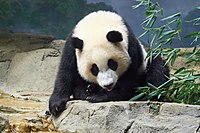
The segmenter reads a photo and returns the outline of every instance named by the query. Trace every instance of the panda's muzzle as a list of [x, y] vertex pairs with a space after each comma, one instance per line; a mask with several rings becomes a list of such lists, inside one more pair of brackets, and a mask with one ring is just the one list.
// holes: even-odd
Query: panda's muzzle
[[112, 83], [108, 85], [104, 85], [105, 88], [111, 88], [113, 84], [114, 83]]
[[108, 71], [103, 72], [99, 72], [97, 76], [97, 81], [99, 85], [100, 86], [104, 89], [108, 91], [111, 91], [114, 87], [118, 79], [118, 77], [115, 71], [114, 71], [110, 69], [106, 70]]

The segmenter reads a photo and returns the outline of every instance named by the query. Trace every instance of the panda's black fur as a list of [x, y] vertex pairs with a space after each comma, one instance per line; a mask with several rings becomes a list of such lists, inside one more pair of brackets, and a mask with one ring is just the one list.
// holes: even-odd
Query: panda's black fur
[[[167, 81], [169, 76], [169, 70], [168, 66], [164, 65], [165, 63], [160, 56], [152, 60], [152, 62], [148, 61], [147, 66], [145, 71], [139, 75], [137, 75], [139, 67], [143, 64], [143, 56], [141, 47], [138, 41], [127, 24], [125, 23], [128, 29], [128, 53], [131, 59], [131, 63], [128, 69], [118, 80], [116, 85], [112, 91], [108, 91], [99, 87], [99, 85], [91, 83], [83, 79], [80, 75], [77, 69], [77, 64], [76, 60], [75, 49], [73, 45], [77, 45], [75, 47], [82, 47], [80, 42], [76, 40], [72, 37], [73, 32], [67, 37], [66, 43], [63, 50], [58, 72], [55, 83], [55, 87], [49, 101], [49, 107], [50, 111], [53, 116], [58, 116], [61, 112], [65, 110], [66, 104], [70, 99], [70, 96], [73, 95], [74, 99], [85, 100], [92, 102], [98, 102], [115, 101], [128, 100], [134, 96], [135, 88], [141, 86], [145, 86], [148, 82], [156, 86], [160, 85]], [[110, 35], [109, 38], [112, 41], [121, 40], [120, 36], [116, 37], [115, 35]]]

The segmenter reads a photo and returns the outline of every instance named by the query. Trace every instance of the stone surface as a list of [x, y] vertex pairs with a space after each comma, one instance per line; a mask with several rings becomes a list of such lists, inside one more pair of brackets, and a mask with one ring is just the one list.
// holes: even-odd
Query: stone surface
[[23, 52], [25, 52], [39, 49], [43, 48], [47, 48], [51, 47], [51, 43], [55, 38], [51, 36], [41, 35], [35, 35], [27, 33], [13, 33], [9, 31], [0, 29], [0, 83], [1, 83], [0, 85], [7, 80], [7, 75], [6, 75], [9, 69], [9, 66], [12, 60], [16, 53]]
[[51, 121], [49, 113], [47, 113], [46, 108], [47, 110], [47, 106], [46, 102], [35, 101], [31, 100], [26, 100], [18, 98], [16, 98], [8, 94], [6, 94], [1, 91], [0, 92], [0, 133], [26, 133], [35, 132], [33, 133], [40, 132], [49, 132], [60, 133], [54, 127]]
[[7, 128], [9, 126], [8, 115], [2, 114], [0, 114], [0, 132], [3, 132], [5, 128]]
[[54, 124], [59, 130], [67, 132], [92, 133], [102, 132], [103, 133], [152, 133], [156, 132], [161, 133], [177, 133], [181, 132], [188, 133], [194, 133], [199, 132], [200, 122], [200, 106], [178, 104], [172, 103], [143, 102], [116, 102], [94, 103], [89, 103], [85, 101], [72, 101], [68, 103], [67, 108], [58, 118], [53, 118]]
[[59, 58], [60, 53], [58, 53], [58, 51], [54, 49], [39, 49], [37, 50], [27, 52], [17, 53], [16, 53], [12, 60], [7, 77], [7, 89], [4, 91], [11, 93], [16, 92], [14, 91], [20, 92], [23, 96], [27, 95], [28, 96], [30, 92], [34, 92], [32, 94], [37, 92], [42, 96], [48, 93], [50, 94], [52, 89], [53, 89], [55, 79], [60, 57]]
[[13, 33], [9, 31], [0, 31], [0, 85], [0, 89], [7, 93], [12, 94], [15, 96], [20, 97], [27, 98], [35, 100], [41, 100], [46, 101], [51, 93], [54, 85], [56, 75], [61, 53], [65, 42], [64, 40], [54, 40], [55, 38], [51, 36], [43, 35], [37, 35], [26, 33]]
[[13, 50], [17, 52], [22, 52], [34, 50], [44, 48], [48, 48], [51, 41], [55, 40], [55, 37], [46, 35], [36, 35], [29, 33], [19, 33], [5, 32], [1, 33], [0, 31], [0, 45], [1, 47], [5, 46], [7, 50], [8, 48]]
[[10, 62], [12, 62], [7, 60], [5, 61], [0, 62], [0, 71], [1, 69], [0, 74], [1, 78], [0, 79], [0, 83], [1, 83], [5, 82], [7, 78], [7, 74], [10, 66]]

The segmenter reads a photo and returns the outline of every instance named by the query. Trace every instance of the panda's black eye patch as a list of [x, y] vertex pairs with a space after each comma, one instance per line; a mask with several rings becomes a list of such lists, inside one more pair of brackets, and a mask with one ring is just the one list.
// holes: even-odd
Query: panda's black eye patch
[[107, 64], [109, 68], [113, 70], [114, 71], [116, 71], [118, 67], [118, 63], [112, 59], [109, 59]]
[[91, 73], [95, 76], [97, 76], [99, 72], [98, 66], [95, 64], [93, 64], [91, 69]]

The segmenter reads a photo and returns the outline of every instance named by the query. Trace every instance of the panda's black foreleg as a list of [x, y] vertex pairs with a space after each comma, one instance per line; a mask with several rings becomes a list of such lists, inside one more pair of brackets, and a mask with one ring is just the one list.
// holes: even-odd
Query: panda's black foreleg
[[[55, 84], [54, 90], [49, 100], [49, 110], [52, 115], [57, 117], [58, 116], [65, 110], [66, 104], [69, 99], [70, 101], [70, 96], [72, 93], [72, 83], [71, 79], [68, 79], [69, 75], [67, 78], [66, 73], [68, 72], [63, 73], [61, 68], [58, 73], [57, 78]], [[67, 79], [69, 80], [66, 80]]]
[[64, 80], [68, 78], [67, 77], [65, 73], [64, 74], [59, 72], [58, 73], [58, 74], [55, 84], [54, 90], [49, 100], [49, 110], [52, 115], [57, 117], [58, 116], [65, 110], [67, 101], [71, 100], [70, 99], [70, 95], [72, 94], [72, 91], [71, 87], [72, 89], [71, 81], [69, 80]]
[[146, 82], [150, 83], [155, 86], [157, 87], [161, 85], [167, 81], [168, 81], [170, 76], [169, 68], [166, 64], [165, 66], [165, 61], [160, 57], [162, 56], [159, 56], [157, 57], [150, 62], [150, 59], [147, 64], [146, 75]]
[[74, 87], [75, 81], [77, 78], [78, 73], [77, 73], [76, 69], [77, 69], [76, 65], [76, 61], [75, 52], [73, 47], [71, 47], [71, 43], [69, 38], [71, 38], [71, 36], [69, 36], [64, 47], [63, 52], [60, 63], [57, 75], [53, 92], [49, 100], [49, 110], [52, 115], [57, 117], [58, 116], [65, 110], [67, 101], [70, 100], [70, 96], [72, 95], [72, 91]]

